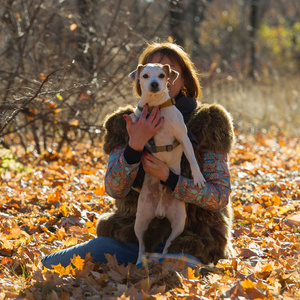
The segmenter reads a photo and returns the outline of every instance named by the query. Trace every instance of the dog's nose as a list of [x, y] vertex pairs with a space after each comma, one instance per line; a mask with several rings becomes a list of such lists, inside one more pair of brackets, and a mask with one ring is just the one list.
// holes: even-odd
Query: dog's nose
[[150, 85], [152, 89], [157, 89], [158, 87], [158, 83], [155, 81], [153, 81]]

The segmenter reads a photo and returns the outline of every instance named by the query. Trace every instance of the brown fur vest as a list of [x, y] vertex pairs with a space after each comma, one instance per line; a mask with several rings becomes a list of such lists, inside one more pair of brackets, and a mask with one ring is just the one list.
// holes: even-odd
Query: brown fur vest
[[[219, 212], [214, 212], [204, 209], [193, 204], [186, 204], [187, 214], [187, 218], [184, 232], [172, 242], [168, 252], [173, 253], [187, 253], [198, 258], [204, 263], [216, 263], [219, 259], [230, 257], [232, 252], [231, 243], [231, 234], [230, 233], [232, 220], [231, 213], [231, 204], [229, 203], [227, 207]], [[231, 118], [227, 111], [220, 105], [212, 104], [213, 105], [203, 104], [196, 108], [187, 123], [187, 126], [197, 139], [198, 145], [193, 147], [196, 154], [202, 152], [229, 153], [233, 147], [234, 137], [233, 127]], [[105, 214], [98, 220], [97, 227], [97, 236], [103, 236], [112, 237], [122, 241], [138, 242], [134, 232], [134, 226], [138, 195], [137, 189], [132, 189], [124, 199], [116, 199], [116, 209], [115, 213]], [[118, 110], [106, 118], [104, 126], [106, 132], [104, 138], [104, 151], [108, 154], [115, 148], [119, 146], [124, 145], [128, 142], [128, 135], [126, 130], [125, 121], [122, 115], [133, 113], [133, 107], [128, 106]], [[166, 239], [170, 233], [170, 222], [166, 219], [155, 219], [151, 223], [144, 237], [147, 252], [153, 252], [157, 245]], [[189, 166], [186, 159], [182, 159], [182, 175], [191, 178]], [[138, 175], [133, 187], [140, 188], [142, 184], [143, 177]], [[141, 175], [143, 175], [143, 170], [140, 169]]]

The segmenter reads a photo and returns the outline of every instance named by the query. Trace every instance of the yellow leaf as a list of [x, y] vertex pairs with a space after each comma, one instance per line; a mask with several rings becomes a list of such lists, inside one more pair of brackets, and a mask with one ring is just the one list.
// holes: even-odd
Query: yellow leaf
[[74, 23], [70, 25], [70, 30], [72, 31], [76, 30], [77, 26], [78, 25]]
[[273, 205], [276, 205], [274, 206], [279, 205], [281, 204], [281, 198], [277, 195], [273, 195], [272, 199]]
[[261, 268], [261, 272], [270, 272], [274, 269], [274, 265], [271, 263], [270, 263], [266, 265]]
[[74, 253], [72, 260], [71, 258], [71, 262], [75, 267], [76, 268], [80, 270], [83, 270], [85, 261], [85, 259], [82, 259], [78, 254], [77, 257]]
[[246, 279], [241, 282], [243, 288], [246, 289], [252, 288], [256, 286], [256, 283], [255, 283], [249, 279], [246, 278]]
[[93, 227], [96, 225], [92, 222], [90, 221], [87, 221], [86, 223], [85, 221], [85, 225], [88, 227]]
[[73, 268], [71, 264], [70, 263], [67, 267], [63, 267], [60, 263], [57, 265], [52, 265], [52, 266], [54, 270], [54, 272], [58, 273], [61, 276], [66, 275], [73, 274], [75, 273]]
[[63, 215], [64, 217], [68, 215], [68, 210], [66, 206], [65, 205], [61, 205], [60, 207], [60, 211]]
[[57, 92], [56, 97], [57, 99], [61, 101], [63, 100], [63, 97], [58, 93]]
[[88, 230], [89, 233], [93, 235], [96, 235], [96, 228], [94, 225], [93, 227], [89, 227]]
[[195, 276], [195, 272], [192, 268], [188, 267], [188, 279], [194, 280], [192, 279], [196, 279], [199, 278]]

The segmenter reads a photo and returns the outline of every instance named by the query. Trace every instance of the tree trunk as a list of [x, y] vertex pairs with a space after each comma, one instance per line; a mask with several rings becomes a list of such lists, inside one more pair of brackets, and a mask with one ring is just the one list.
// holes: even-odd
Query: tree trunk
[[256, 38], [256, 32], [257, 30], [258, 16], [259, 0], [251, 0], [250, 25], [251, 26], [250, 33], [250, 58], [251, 62], [250, 66], [249, 75], [250, 77], [255, 78], [256, 58], [256, 44], [255, 46]]
[[191, 34], [192, 38], [192, 57], [193, 57], [197, 56], [200, 51], [201, 45], [199, 42], [200, 38], [200, 29], [201, 25], [205, 19], [206, 15], [206, 11], [207, 7], [211, 4], [213, 0], [204, 0], [206, 1], [193, 0], [190, 5], [191, 16], [191, 20], [188, 20], [191, 22], [192, 26], [192, 30]]
[[184, 19], [183, 13], [184, 11], [181, 6], [181, 2], [180, 1], [176, 2], [171, 0], [170, 5], [170, 21], [169, 25], [171, 36], [176, 44], [178, 44], [182, 46], [184, 46], [183, 30], [183, 25], [182, 23]]

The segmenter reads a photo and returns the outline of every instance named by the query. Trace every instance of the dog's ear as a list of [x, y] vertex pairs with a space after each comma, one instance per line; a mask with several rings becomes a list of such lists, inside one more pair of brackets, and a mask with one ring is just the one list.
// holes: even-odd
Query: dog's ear
[[180, 74], [176, 71], [172, 69], [171, 69], [170, 65], [166, 64], [165, 64], [162, 69], [163, 69], [163, 70], [166, 74], [167, 76], [170, 80], [171, 84], [175, 84], [174, 83], [177, 79], [179, 75]]
[[129, 77], [131, 80], [136, 82], [136, 84], [139, 78], [140, 73], [144, 67], [144, 65], [140, 64], [139, 64], [136, 70], [132, 71], [129, 75]]

